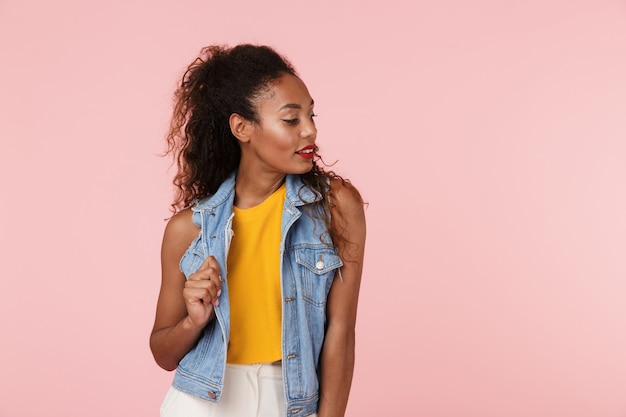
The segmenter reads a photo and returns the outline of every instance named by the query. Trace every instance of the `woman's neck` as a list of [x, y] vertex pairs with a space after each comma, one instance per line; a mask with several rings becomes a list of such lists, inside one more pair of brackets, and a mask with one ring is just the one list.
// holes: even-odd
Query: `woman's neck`
[[251, 173], [240, 167], [237, 173], [235, 185], [235, 194], [234, 205], [239, 208], [244, 209], [253, 207], [263, 202], [268, 197], [274, 193], [283, 183], [285, 179], [285, 174], [271, 174], [260, 175], [257, 173]]

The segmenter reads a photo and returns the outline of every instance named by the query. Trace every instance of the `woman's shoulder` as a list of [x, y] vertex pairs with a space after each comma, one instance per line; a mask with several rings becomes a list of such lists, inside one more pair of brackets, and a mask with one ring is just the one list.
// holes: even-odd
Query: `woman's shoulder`
[[339, 178], [333, 178], [330, 183], [330, 196], [331, 218], [332, 226], [335, 231], [333, 235], [334, 241], [339, 250], [340, 255], [344, 261], [353, 261], [362, 262], [366, 231], [365, 204], [358, 189], [349, 181]]
[[338, 177], [330, 179], [330, 192], [333, 199], [333, 203], [331, 207], [334, 207], [342, 212], [350, 212], [356, 210], [362, 210], [364, 205], [363, 199], [357, 188], [349, 181]]
[[179, 244], [188, 246], [197, 236], [200, 230], [200, 229], [193, 221], [193, 211], [189, 207], [178, 212], [170, 218], [166, 226], [164, 240]]

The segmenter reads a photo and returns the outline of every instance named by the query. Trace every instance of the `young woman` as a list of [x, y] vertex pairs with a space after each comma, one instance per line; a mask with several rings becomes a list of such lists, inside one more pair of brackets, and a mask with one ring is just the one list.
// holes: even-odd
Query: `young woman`
[[179, 190], [173, 206], [176, 212], [166, 226], [162, 247], [162, 282], [150, 344], [156, 362], [165, 370], [176, 370], [173, 383], [161, 407], [161, 416], [220, 416], [237, 417], [316, 416], [325, 417], [344, 416], [354, 368], [355, 323], [365, 241], [364, 205], [358, 192], [349, 182], [317, 165], [316, 129], [313, 99], [289, 62], [267, 46], [239, 45], [234, 47], [210, 46], [188, 68], [177, 91], [175, 109], [168, 138], [169, 150], [177, 162], [178, 172], [174, 181]]

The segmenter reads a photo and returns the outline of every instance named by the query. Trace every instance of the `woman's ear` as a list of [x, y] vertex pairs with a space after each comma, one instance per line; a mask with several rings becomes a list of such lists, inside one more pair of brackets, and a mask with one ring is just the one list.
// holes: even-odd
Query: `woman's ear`
[[229, 123], [232, 134], [241, 142], [244, 143], [248, 142], [250, 139], [251, 126], [251, 122], [247, 120], [238, 114], [236, 113], [232, 113], [229, 119]]

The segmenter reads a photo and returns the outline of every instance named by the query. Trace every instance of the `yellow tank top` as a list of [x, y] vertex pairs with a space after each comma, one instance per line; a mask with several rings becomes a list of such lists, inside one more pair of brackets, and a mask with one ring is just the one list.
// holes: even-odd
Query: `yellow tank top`
[[286, 188], [284, 183], [280, 188], [259, 205], [246, 209], [233, 208], [235, 214], [232, 222], [233, 236], [228, 254], [227, 265], [230, 307], [230, 324], [231, 330], [226, 362], [234, 364], [245, 364], [271, 362], [282, 359], [281, 342], [282, 312], [280, 279], [280, 250], [282, 210], [286, 195]]

